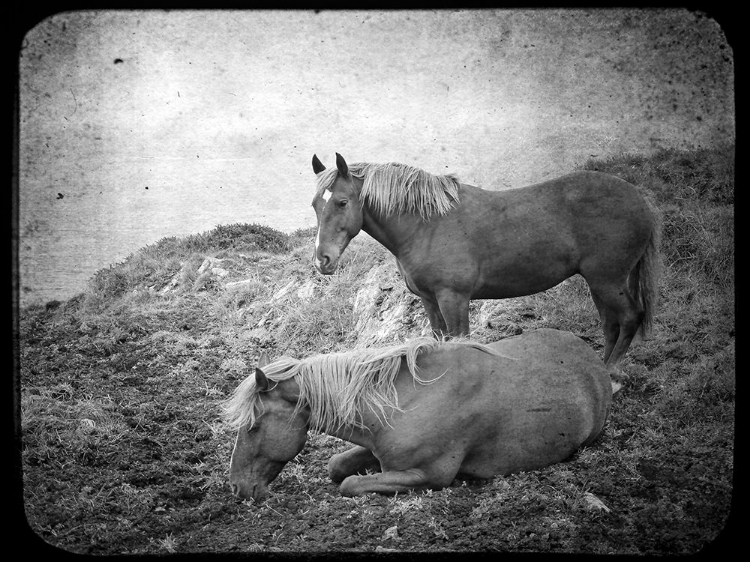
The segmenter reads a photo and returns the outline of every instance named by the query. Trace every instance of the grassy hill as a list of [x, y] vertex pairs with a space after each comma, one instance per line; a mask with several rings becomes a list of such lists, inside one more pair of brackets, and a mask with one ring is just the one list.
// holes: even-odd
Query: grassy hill
[[[25, 511], [30, 525], [45, 542], [73, 552], [95, 554], [251, 551], [485, 550], [640, 554], [696, 552], [717, 537], [727, 521], [732, 496], [735, 380], [734, 251], [734, 147], [686, 152], [665, 150], [649, 157], [628, 154], [583, 165], [632, 181], [655, 201], [662, 214], [664, 265], [653, 337], [633, 345], [623, 366], [630, 379], [616, 401], [603, 437], [567, 462], [543, 470], [495, 479], [483, 487], [460, 482], [444, 491], [388, 497], [342, 498], [326, 474], [327, 459], [348, 445], [317, 434], [271, 486], [272, 496], [259, 507], [231, 497], [226, 476], [234, 437], [221, 422], [219, 405], [249, 372], [261, 350], [300, 357], [419, 336], [428, 326], [420, 301], [403, 287], [390, 253], [363, 233], [352, 241], [335, 276], [322, 277], [312, 267], [313, 229], [286, 234], [255, 224], [233, 224], [184, 238], [166, 238], [95, 274], [85, 292], [66, 302], [54, 301], [20, 311], [19, 351]], [[515, 299], [471, 302], [473, 338], [486, 342], [541, 327], [551, 327], [575, 332], [599, 352], [603, 345], [599, 321], [584, 280], [575, 277], [544, 293]]]

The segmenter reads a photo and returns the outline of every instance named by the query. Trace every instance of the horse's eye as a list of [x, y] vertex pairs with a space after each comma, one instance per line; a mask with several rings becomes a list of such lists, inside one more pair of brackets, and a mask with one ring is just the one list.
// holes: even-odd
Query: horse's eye
[[345, 208], [348, 203], [348, 199], [341, 199], [337, 204], [340, 208]]

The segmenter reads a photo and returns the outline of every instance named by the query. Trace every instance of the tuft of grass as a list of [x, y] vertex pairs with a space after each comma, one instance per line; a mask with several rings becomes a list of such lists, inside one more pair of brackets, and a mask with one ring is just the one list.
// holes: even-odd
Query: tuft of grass
[[725, 288], [732, 286], [734, 278], [734, 203], [735, 149], [734, 144], [717, 148], [686, 151], [671, 149], [661, 149], [651, 156], [622, 154], [599, 160], [589, 160], [581, 168], [615, 175], [638, 186], [655, 200], [662, 214], [662, 254], [666, 264], [683, 275], [697, 274], [712, 284]]
[[589, 159], [582, 165], [582, 169], [604, 172], [617, 176], [633, 184], [646, 187], [655, 197], [658, 203], [668, 203], [675, 200], [696, 201], [719, 205], [730, 205], [734, 204], [735, 146], [730, 144], [709, 149], [705, 148], [693, 150], [660, 149], [650, 156], [638, 154], [620, 153], [604, 159]]
[[282, 253], [290, 249], [290, 236], [266, 225], [239, 223], [224, 225], [217, 225], [213, 230], [188, 236], [183, 238], [167, 237], [143, 249], [147, 253], [153, 252], [160, 255], [181, 255], [187, 253], [204, 253], [209, 251], [224, 250], [249, 251], [257, 250], [275, 253]]
[[279, 254], [289, 251], [292, 246], [289, 235], [263, 225], [239, 224], [219, 225], [212, 230], [183, 238], [167, 237], [132, 254], [123, 261], [96, 272], [91, 280], [87, 297], [90, 305], [100, 304], [121, 296], [129, 291], [145, 288], [155, 291], [163, 288], [176, 274], [180, 273], [180, 287], [189, 286], [197, 280], [196, 269], [207, 255], [218, 257], [244, 252], [267, 252]]
[[705, 209], [693, 204], [678, 206], [673, 204], [664, 206], [663, 221], [663, 241], [662, 250], [665, 260], [669, 262], [672, 268], [684, 274], [695, 272], [717, 286], [727, 287], [734, 283], [734, 212], [732, 207], [726, 206]]

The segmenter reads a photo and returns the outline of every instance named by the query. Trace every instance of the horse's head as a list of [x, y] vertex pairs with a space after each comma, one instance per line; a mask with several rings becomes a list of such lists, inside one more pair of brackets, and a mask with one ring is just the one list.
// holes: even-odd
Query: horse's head
[[[359, 192], [355, 185], [354, 180], [343, 157], [336, 153], [337, 174], [330, 187], [317, 193], [312, 203], [316, 213], [318, 225], [318, 231], [315, 246], [314, 263], [321, 274], [331, 275], [336, 269], [341, 255], [352, 238], [358, 234], [362, 226], [363, 218]], [[314, 154], [312, 161], [313, 169], [316, 174], [321, 174], [326, 168]]]
[[307, 436], [309, 409], [305, 407], [296, 409], [299, 392], [299, 388], [293, 379], [270, 383], [259, 366], [255, 372], [257, 390], [262, 413], [257, 417], [251, 428], [248, 423], [239, 429], [230, 464], [229, 480], [232, 492], [240, 498], [261, 501], [267, 496], [268, 484], [276, 478], [288, 461], [292, 460], [303, 448]]

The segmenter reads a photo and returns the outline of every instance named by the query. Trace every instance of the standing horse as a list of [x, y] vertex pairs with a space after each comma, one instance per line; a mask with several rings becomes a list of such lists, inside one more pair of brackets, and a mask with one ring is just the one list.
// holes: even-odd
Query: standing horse
[[570, 333], [545, 328], [485, 345], [464, 341], [441, 342], [429, 337], [387, 348], [358, 350], [297, 360], [284, 358], [260, 367], [240, 384], [225, 405], [225, 418], [238, 432], [230, 464], [230, 485], [234, 494], [244, 499], [263, 500], [269, 484], [303, 448], [310, 428], [355, 443], [354, 447], [329, 459], [329, 475], [346, 496], [375, 492], [390, 493], [447, 487], [456, 477], [486, 479], [493, 476], [537, 469], [566, 459], [581, 446], [590, 444], [600, 433], [607, 419], [612, 397], [610, 379], [603, 363], [586, 343]]
[[437, 176], [407, 165], [358, 163], [349, 165], [336, 153], [336, 168], [328, 169], [313, 155], [312, 165], [317, 177], [317, 191], [312, 203], [317, 216], [318, 230], [315, 246], [315, 265], [322, 274], [333, 274], [348, 242], [362, 229], [392, 252], [408, 288], [421, 298], [431, 326], [436, 335], [469, 335], [469, 299], [506, 298], [527, 295], [546, 290], [577, 273], [585, 278], [602, 321], [605, 340], [604, 361], [614, 373], [639, 328], [645, 332], [650, 328], [657, 289], [659, 227], [657, 217], [633, 185], [613, 176], [587, 170], [523, 188], [490, 192], [459, 182], [453, 175]]

